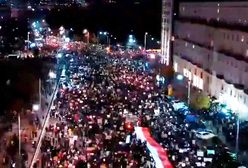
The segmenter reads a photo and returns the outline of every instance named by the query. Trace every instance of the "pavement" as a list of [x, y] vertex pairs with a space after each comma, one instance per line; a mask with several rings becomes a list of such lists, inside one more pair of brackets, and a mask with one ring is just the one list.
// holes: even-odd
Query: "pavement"
[[[22, 142], [21, 147], [26, 151], [28, 156], [28, 161], [26, 162], [26, 166], [27, 168], [30, 164], [34, 155], [35, 149], [32, 145], [32, 142], [35, 141], [37, 142], [41, 132], [40, 124], [41, 125], [43, 125], [45, 119], [44, 116], [46, 116], [48, 106], [45, 104], [49, 104], [52, 98], [52, 93], [51, 95], [45, 94], [46, 95], [42, 95], [42, 103], [44, 108], [35, 114], [31, 112], [30, 111], [25, 114], [20, 115], [21, 119], [21, 136]], [[0, 168], [9, 168], [11, 164], [3, 165], [2, 163], [2, 159], [4, 155], [6, 155], [7, 144], [6, 143], [14, 134], [18, 135], [18, 123], [16, 122], [12, 124], [12, 130], [7, 131], [3, 133], [3, 134], [0, 138]], [[39, 127], [38, 125], [36, 125], [32, 124], [32, 120], [35, 120], [38, 116], [40, 123]], [[31, 133], [35, 131], [36, 130], [37, 134], [36, 136]], [[51, 88], [54, 89], [54, 87]], [[27, 137], [26, 139], [24, 138]]]

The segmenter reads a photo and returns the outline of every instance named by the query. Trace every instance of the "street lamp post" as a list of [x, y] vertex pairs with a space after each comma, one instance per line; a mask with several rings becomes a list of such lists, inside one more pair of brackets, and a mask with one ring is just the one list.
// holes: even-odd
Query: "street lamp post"
[[235, 124], [237, 124], [236, 128], [237, 126], [236, 135], [235, 149], [235, 151], [238, 157], [239, 147], [239, 138], [240, 124], [240, 120], [238, 114], [237, 115], [237, 123]]
[[146, 50], [147, 41], [147, 37], [148, 33], [146, 32], [145, 31], [144, 40], [144, 49]]
[[191, 93], [191, 80], [188, 80], [188, 87], [187, 100], [188, 105], [190, 105]]
[[89, 44], [89, 37], [90, 35], [88, 30], [86, 29], [84, 29], [83, 32], [87, 38], [87, 44]]

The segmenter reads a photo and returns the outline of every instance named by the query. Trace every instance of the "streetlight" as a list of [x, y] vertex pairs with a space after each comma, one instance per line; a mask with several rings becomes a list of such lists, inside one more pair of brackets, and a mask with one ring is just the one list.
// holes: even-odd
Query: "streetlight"
[[[108, 32], [101, 32], [100, 30], [99, 34], [102, 35], [106, 36], [106, 42], [109, 46], [110, 44], [110, 38], [108, 36]], [[100, 38], [101, 37], [98, 37], [98, 42]]]
[[147, 37], [148, 33], [146, 32], [145, 31], [144, 40], [144, 49], [146, 50]]
[[90, 35], [88, 30], [86, 29], [84, 29], [83, 32], [83, 34], [85, 34], [87, 38], [87, 44], [89, 44], [89, 37]]
[[34, 111], [38, 111], [40, 107], [39, 104], [33, 104], [32, 109]]
[[236, 137], [235, 147], [235, 151], [238, 157], [239, 147], [239, 135], [240, 127], [239, 129], [240, 125], [240, 120], [238, 114], [237, 115], [237, 121], [236, 125], [237, 123]]

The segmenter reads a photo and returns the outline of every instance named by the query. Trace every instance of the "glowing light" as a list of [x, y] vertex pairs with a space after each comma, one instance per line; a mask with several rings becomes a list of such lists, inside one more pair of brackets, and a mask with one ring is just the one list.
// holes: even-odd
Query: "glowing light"
[[56, 74], [54, 72], [50, 71], [49, 73], [49, 77], [53, 79], [56, 78]]
[[88, 31], [89, 30], [85, 29], [83, 31], [84, 34], [88, 33]]
[[66, 37], [65, 40], [65, 42], [68, 42], [66, 43], [70, 42], [70, 38]]
[[58, 53], [57, 56], [57, 58], [62, 58], [62, 54], [60, 53]]
[[156, 55], [152, 53], [151, 55], [150, 53], [150, 58], [153, 59], [155, 59]]
[[178, 79], [176, 80], [181, 80], [179, 81], [183, 80], [184, 77], [182, 76], [184, 75], [178, 74], [176, 78]]
[[39, 104], [33, 104], [32, 108], [33, 110], [34, 111], [38, 111], [39, 109]]

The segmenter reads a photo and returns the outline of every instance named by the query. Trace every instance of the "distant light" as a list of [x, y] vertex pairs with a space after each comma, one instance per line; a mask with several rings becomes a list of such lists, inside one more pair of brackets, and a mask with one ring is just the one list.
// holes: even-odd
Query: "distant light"
[[39, 109], [39, 104], [33, 104], [32, 108], [33, 110], [34, 111], [38, 111]]
[[84, 34], [88, 33], [88, 31], [89, 30], [85, 29], [83, 31]]
[[30, 48], [32, 48], [36, 47], [36, 44], [35, 43], [31, 43], [30, 46]]
[[129, 38], [133, 38], [133, 35], [129, 35]]
[[65, 42], [68, 42], [66, 43], [70, 42], [70, 38], [66, 37], [65, 40]]
[[56, 77], [56, 74], [54, 72], [50, 71], [49, 73], [49, 77], [53, 79], [57, 78]]
[[101, 35], [104, 33], [100, 32], [98, 33]]
[[44, 23], [45, 21], [43, 18], [42, 22]]
[[104, 32], [104, 35], [107, 35], [107, 32]]
[[151, 55], [150, 53], [150, 58], [153, 59], [155, 59], [156, 55], [152, 53]]
[[36, 23], [34, 22], [33, 21], [32, 25], [35, 29], [36, 26]]
[[139, 47], [140, 51], [142, 48], [140, 45]]
[[129, 43], [134, 43], [134, 40], [133, 39], [129, 39]]
[[159, 81], [160, 79], [160, 75], [156, 75], [156, 80]]
[[178, 74], [176, 78], [178, 79], [176, 80], [181, 80], [179, 81], [183, 80], [184, 76], [180, 74]]
[[62, 53], [58, 53], [57, 56], [57, 58], [62, 58]]
[[151, 40], [154, 40], [154, 38], [151, 38]]

